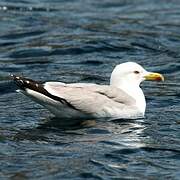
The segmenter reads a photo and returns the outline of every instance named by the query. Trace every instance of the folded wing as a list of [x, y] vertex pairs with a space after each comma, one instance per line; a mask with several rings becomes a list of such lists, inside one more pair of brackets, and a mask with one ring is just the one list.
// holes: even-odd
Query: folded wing
[[89, 114], [94, 114], [98, 116], [106, 116], [113, 111], [115, 112], [115, 108], [118, 111], [125, 109], [127, 110], [127, 107], [133, 106], [135, 104], [135, 100], [123, 91], [117, 88], [104, 85], [89, 84], [83, 83], [67, 84], [63, 84], [55, 82], [48, 82], [44, 84], [44, 87], [49, 93], [53, 95], [64, 99], [70, 104], [78, 110]]

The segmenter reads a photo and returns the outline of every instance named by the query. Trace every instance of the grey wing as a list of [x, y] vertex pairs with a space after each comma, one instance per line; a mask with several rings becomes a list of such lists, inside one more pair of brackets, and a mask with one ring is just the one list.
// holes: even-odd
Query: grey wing
[[116, 87], [112, 87], [108, 85], [100, 85], [89, 83], [74, 83], [72, 84], [66, 84], [66, 86], [71, 87], [78, 87], [76, 88], [80, 87], [87, 90], [88, 91], [95, 92], [105, 96], [112, 100], [116, 101], [117, 102], [129, 105], [134, 104], [136, 103], [135, 99], [127, 94], [126, 92]]
[[[116, 101], [120, 103], [121, 102], [124, 104], [133, 104], [136, 102], [134, 98], [130, 96], [124, 91], [118, 88], [109, 86], [110, 85], [99, 85], [91, 83], [75, 83], [67, 84], [59, 82], [46, 82], [44, 85], [44, 86], [46, 90], [54, 92], [54, 94], [62, 92], [62, 88], [64, 90], [72, 90], [76, 95], [76, 90], [80, 90], [84, 91], [97, 93], [105, 96], [112, 100]], [[64, 91], [63, 92], [64, 94]]]
[[126, 93], [119, 89], [113, 88], [109, 86], [104, 85], [88, 84], [81, 83], [75, 84], [62, 84], [54, 82], [55, 83], [51, 82], [50, 83], [46, 82], [48, 83], [45, 83], [44, 87], [47, 91], [53, 95], [64, 99], [70, 104], [78, 110], [83, 112], [85, 113], [94, 114], [98, 116], [107, 116], [110, 110], [111, 111], [115, 111], [112, 109], [126, 109], [129, 105], [134, 103], [134, 99], [133, 99], [128, 95]]

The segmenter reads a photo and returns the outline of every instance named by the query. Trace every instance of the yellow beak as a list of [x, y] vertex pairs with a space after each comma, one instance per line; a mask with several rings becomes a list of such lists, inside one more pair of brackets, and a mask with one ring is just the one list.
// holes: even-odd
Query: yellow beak
[[158, 81], [164, 81], [164, 79], [163, 75], [162, 75], [158, 73], [154, 73], [152, 72], [144, 76], [145, 80]]

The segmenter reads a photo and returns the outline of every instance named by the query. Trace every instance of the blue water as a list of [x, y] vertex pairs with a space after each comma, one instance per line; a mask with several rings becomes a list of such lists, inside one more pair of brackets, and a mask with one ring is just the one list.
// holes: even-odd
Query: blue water
[[[171, 1], [163, 0], [139, 0], [135, 1], [127, 0], [83, 0], [53, 1], [43, 0], [0, 0], [0, 7], [0, 179], [87, 179], [163, 179], [180, 179], [180, 1], [176, 0]], [[144, 82], [142, 86], [147, 98], [147, 106], [146, 117], [141, 120], [122, 120], [110, 122], [105, 119], [97, 120], [90, 120], [86, 123], [73, 127], [65, 127], [46, 110], [22, 95], [15, 92], [16, 87], [8, 78], [9, 73], [19, 74], [36, 80], [45, 81], [55, 80], [67, 82], [93, 82], [103, 84], [108, 84], [111, 71], [115, 65], [127, 61], [134, 61], [144, 66], [147, 70], [161, 72], [165, 77], [165, 82], [160, 83], [152, 82]]]

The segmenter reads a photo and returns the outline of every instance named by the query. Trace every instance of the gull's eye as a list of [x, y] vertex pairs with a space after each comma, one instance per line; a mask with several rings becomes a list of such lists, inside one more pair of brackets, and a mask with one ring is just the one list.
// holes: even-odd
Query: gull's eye
[[134, 71], [134, 74], [139, 74], [141, 72], [137, 71]]

